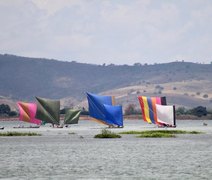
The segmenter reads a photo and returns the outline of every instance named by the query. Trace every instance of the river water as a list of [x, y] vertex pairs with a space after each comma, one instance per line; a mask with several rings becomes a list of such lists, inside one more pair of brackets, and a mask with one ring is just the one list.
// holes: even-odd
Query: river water
[[[119, 139], [96, 139], [92, 137], [101, 131], [106, 126], [90, 121], [80, 121], [78, 125], [73, 125], [69, 128], [57, 129], [46, 126], [38, 129], [15, 129], [11, 128], [21, 122], [0, 122], [0, 126], [5, 126], [5, 129], [0, 132], [13, 131], [22, 131], [39, 132], [43, 136], [33, 137], [0, 137], [0, 179], [39, 179], [43, 180], [48, 179], [124, 179], [151, 179], [177, 179], [190, 179], [194, 180], [207, 179], [211, 179], [212, 175], [212, 121], [205, 121], [209, 126], [203, 126], [203, 121], [179, 121], [176, 129], [189, 130], [198, 130], [204, 132], [204, 134], [192, 135], [179, 135], [175, 138], [136, 138], [135, 135], [124, 135]], [[140, 120], [127, 120], [123, 129], [110, 129], [116, 132], [128, 130], [148, 130], [159, 129], [152, 125], [148, 125]]]

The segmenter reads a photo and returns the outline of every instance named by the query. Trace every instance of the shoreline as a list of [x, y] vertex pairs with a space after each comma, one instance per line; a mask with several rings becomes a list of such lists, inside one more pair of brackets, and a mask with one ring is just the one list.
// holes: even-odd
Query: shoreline
[[[188, 115], [178, 115], [180, 116], [176, 116], [176, 120], [195, 120], [193, 121], [200, 120], [212, 120], [212, 116], [204, 116], [200, 117]], [[125, 122], [125, 120], [143, 120], [142, 116], [140, 115], [124, 115], [123, 117]], [[19, 121], [19, 117], [0, 117], [0, 121]], [[86, 115], [81, 115], [79, 119], [80, 120], [91, 120], [92, 118], [90, 116]], [[65, 119], [64, 118], [62, 115], [61, 120]]]
[[[212, 134], [212, 121], [210, 120], [204, 121], [207, 125], [203, 125], [203, 121], [202, 120], [196, 121], [195, 119], [194, 121], [190, 120], [185, 120], [179, 121], [176, 128], [172, 128], [164, 127], [166, 128], [157, 127], [156, 125], [147, 123], [142, 120], [131, 120], [125, 121], [124, 127], [122, 128], [110, 128], [107, 126], [103, 124], [98, 123], [94, 121], [88, 120], [82, 120], [77, 124], [69, 125], [69, 127], [58, 128], [54, 128], [50, 126], [50, 124], [43, 125], [38, 128], [30, 128], [30, 123], [29, 125], [24, 123], [23, 128], [15, 128], [13, 127], [18, 126], [18, 121], [10, 121], [12, 122], [6, 121], [2, 121], [1, 126], [4, 126], [4, 129], [0, 131], [1, 132], [13, 131], [22, 132], [32, 132], [43, 133], [41, 134], [45, 136], [48, 135], [57, 135], [55, 136], [62, 135], [71, 135], [68, 133], [73, 133], [76, 135], [86, 137], [92, 137], [97, 134], [98, 134], [102, 131], [100, 130], [106, 129], [111, 131], [117, 133], [125, 131], [135, 131], [156, 130], [182, 130], [195, 131], [199, 131], [207, 133]], [[126, 138], [126, 135], [122, 136]]]

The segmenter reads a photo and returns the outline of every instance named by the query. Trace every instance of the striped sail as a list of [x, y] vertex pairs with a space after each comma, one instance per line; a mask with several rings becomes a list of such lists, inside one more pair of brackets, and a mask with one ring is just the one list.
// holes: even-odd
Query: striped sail
[[[138, 97], [142, 112], [143, 119], [150, 124], [156, 124], [162, 126], [171, 126], [175, 124], [175, 118], [174, 114], [175, 114], [174, 110], [174, 106], [167, 106], [166, 103], [166, 97], [152, 97], [140, 96]], [[172, 123], [170, 119], [171, 118], [167, 119], [168, 116], [172, 117]], [[172, 111], [170, 110], [171, 108], [172, 110]], [[165, 115], [166, 113], [166, 117]]]

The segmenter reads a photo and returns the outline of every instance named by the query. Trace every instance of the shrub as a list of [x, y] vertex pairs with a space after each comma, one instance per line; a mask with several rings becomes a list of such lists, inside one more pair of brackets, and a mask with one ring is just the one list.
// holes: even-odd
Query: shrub
[[196, 92], [196, 95], [200, 95], [200, 92]]
[[202, 132], [195, 131], [191, 131], [175, 130], [151, 130], [147, 131], [127, 131], [119, 133], [121, 134], [135, 134], [139, 135], [135, 137], [150, 138], [162, 138], [175, 137], [176, 134], [199, 134]]
[[15, 132], [8, 132], [0, 133], [0, 136], [40, 136], [42, 135], [37, 133], [31, 132], [19, 132], [13, 131]]
[[197, 107], [192, 109], [191, 110], [191, 114], [192, 114], [199, 117], [204, 116], [208, 115], [207, 114], [207, 110], [206, 107], [200, 106]]
[[146, 138], [166, 138], [175, 137], [175, 135], [171, 134], [156, 132], [153, 132], [149, 133], [144, 133], [137, 136], [135, 137]]
[[140, 114], [141, 112], [141, 111], [136, 109], [136, 105], [134, 104], [130, 104], [126, 107], [125, 112], [124, 114], [127, 115]]
[[204, 94], [203, 97], [204, 98], [208, 98], [208, 94]]
[[182, 115], [187, 114], [187, 111], [185, 107], [179, 107], [176, 111], [177, 116], [178, 115]]
[[98, 134], [93, 137], [96, 138], [120, 138], [122, 137], [118, 134], [114, 133], [111, 131], [104, 129], [103, 129], [101, 134]]
[[17, 116], [17, 112], [15, 111], [10, 111], [9, 116], [13, 117], [16, 116]]
[[72, 135], [77, 134], [74, 132], [70, 132], [67, 134]]
[[0, 107], [0, 114], [7, 114], [8, 115], [9, 114], [11, 110], [9, 106], [10, 105], [5, 104], [1, 104]]

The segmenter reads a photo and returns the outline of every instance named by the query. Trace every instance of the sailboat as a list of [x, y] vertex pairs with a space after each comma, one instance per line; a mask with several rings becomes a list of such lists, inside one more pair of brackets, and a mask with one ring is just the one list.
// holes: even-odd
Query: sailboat
[[140, 96], [138, 97], [142, 112], [143, 119], [144, 121], [149, 123], [150, 124], [155, 124], [159, 126], [160, 127], [176, 127], [175, 107], [174, 105], [167, 105], [166, 101], [166, 97], [152, 97]]
[[19, 110], [19, 120], [22, 121], [35, 124], [40, 125], [41, 125], [42, 121], [39, 119], [35, 117], [36, 112], [37, 108], [37, 105], [34, 103], [33, 103], [17, 102], [17, 103]]
[[58, 100], [53, 100], [39, 97], [35, 97], [37, 101], [37, 105], [36, 118], [40, 119], [46, 123], [51, 123], [54, 128], [54, 125], [60, 125], [60, 101]]
[[109, 127], [123, 127], [123, 121], [122, 106], [115, 106], [115, 98], [112, 96], [103, 96], [97, 95], [90, 93], [87, 92], [87, 97], [89, 108], [89, 115], [94, 119], [91, 119], [100, 122], [104, 124], [109, 125]]
[[[51, 123], [54, 128], [54, 125], [58, 125], [55, 127], [61, 128], [64, 126], [60, 125], [60, 101], [58, 100], [54, 100], [38, 97], [36, 97], [37, 103], [37, 108], [36, 117], [40, 119], [42, 119], [43, 122], [47, 123]], [[77, 124], [78, 122], [81, 111], [82, 110], [67, 109], [65, 114], [64, 123], [65, 124]]]
[[78, 121], [80, 116], [81, 110], [67, 109], [65, 114], [64, 123], [64, 124], [68, 125], [69, 124], [78, 124]]

